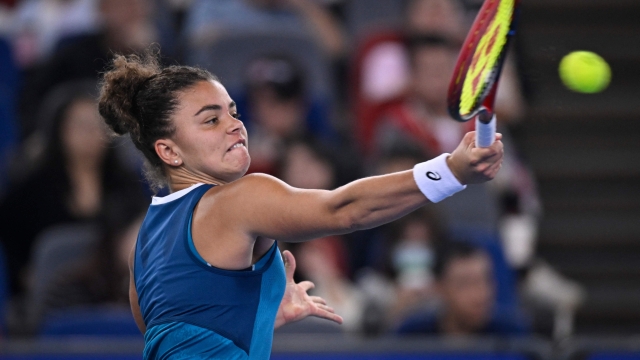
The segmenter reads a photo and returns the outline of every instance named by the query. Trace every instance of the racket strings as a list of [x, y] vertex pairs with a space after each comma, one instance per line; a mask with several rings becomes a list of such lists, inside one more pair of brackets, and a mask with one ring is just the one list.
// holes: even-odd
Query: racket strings
[[460, 115], [466, 117], [477, 110], [499, 76], [501, 64], [504, 57], [504, 50], [511, 30], [510, 26], [513, 15], [515, 0], [491, 0], [490, 4], [481, 10], [488, 12], [483, 17], [483, 22], [487, 22], [484, 32], [478, 41], [469, 67], [465, 77], [460, 96]]

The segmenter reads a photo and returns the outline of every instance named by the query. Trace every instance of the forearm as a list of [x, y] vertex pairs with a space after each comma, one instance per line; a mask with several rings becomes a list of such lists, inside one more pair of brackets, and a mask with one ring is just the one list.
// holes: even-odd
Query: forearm
[[413, 177], [413, 171], [410, 170], [391, 174], [366, 178], [355, 181], [335, 190], [335, 207], [338, 217], [349, 219], [347, 232], [375, 227], [399, 218], [430, 202], [420, 190]]

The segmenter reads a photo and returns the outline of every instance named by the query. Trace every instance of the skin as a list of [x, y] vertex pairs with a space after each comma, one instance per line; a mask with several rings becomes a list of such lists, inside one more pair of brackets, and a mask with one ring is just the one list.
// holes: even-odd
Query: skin
[[[194, 210], [192, 229], [194, 244], [199, 254], [212, 265], [223, 269], [236, 270], [247, 268], [266, 253], [276, 239], [287, 242], [298, 242], [375, 227], [394, 220], [428, 203], [427, 199], [417, 187], [411, 170], [358, 180], [332, 191], [296, 189], [273, 177], [261, 173], [244, 176], [251, 162], [247, 146], [230, 149], [237, 142], [248, 144], [246, 128], [238, 118], [235, 104], [221, 84], [215, 81], [201, 81], [179, 95], [179, 105], [171, 118], [177, 131], [170, 137], [155, 141], [155, 151], [164, 163], [172, 191], [177, 191], [198, 183], [218, 184], [204, 195]], [[503, 153], [500, 135], [491, 147], [480, 149], [473, 145], [474, 133], [469, 133], [447, 161], [455, 176], [463, 183], [476, 183], [486, 181], [494, 177], [501, 165]], [[340, 323], [341, 318], [325, 305], [312, 299], [310, 303], [298, 304], [294, 308], [306, 310], [289, 314], [282, 304], [277, 318], [287, 321], [298, 320], [308, 315], [324, 317]], [[310, 285], [288, 284], [286, 289], [299, 297], [284, 295], [283, 304], [290, 300], [307, 300], [303, 295]], [[131, 299], [133, 309], [139, 324], [143, 328], [134, 287], [132, 282]], [[284, 255], [289, 267], [294, 268], [292, 256]]]
[[441, 321], [441, 328], [448, 334], [470, 334], [483, 328], [491, 316], [491, 309], [493, 305], [495, 296], [495, 285], [492, 278], [492, 270], [491, 261], [485, 253], [479, 252], [469, 257], [453, 259], [445, 270], [442, 279], [438, 281], [437, 287], [446, 305], [445, 313]]
[[104, 124], [97, 111], [95, 102], [90, 99], [78, 99], [73, 102], [65, 112], [65, 119], [61, 128], [61, 136], [65, 155], [67, 159], [66, 171], [68, 172], [71, 184], [71, 190], [68, 204], [69, 208], [76, 216], [87, 217], [95, 215], [99, 210], [102, 200], [102, 182], [101, 178], [102, 174], [101, 164], [107, 149], [108, 137]]

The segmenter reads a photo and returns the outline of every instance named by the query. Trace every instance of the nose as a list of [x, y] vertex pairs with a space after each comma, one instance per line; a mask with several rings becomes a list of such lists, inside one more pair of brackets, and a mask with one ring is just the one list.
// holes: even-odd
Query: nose
[[228, 115], [229, 123], [227, 129], [227, 133], [231, 134], [234, 133], [238, 132], [242, 129], [243, 125], [243, 122], [236, 118], [230, 115]]

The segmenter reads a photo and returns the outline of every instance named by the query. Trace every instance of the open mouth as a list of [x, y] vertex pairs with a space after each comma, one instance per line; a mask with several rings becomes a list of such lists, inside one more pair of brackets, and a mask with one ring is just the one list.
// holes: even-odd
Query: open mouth
[[244, 139], [240, 139], [226, 151], [230, 151], [237, 148], [242, 147], [246, 147], [246, 141]]

